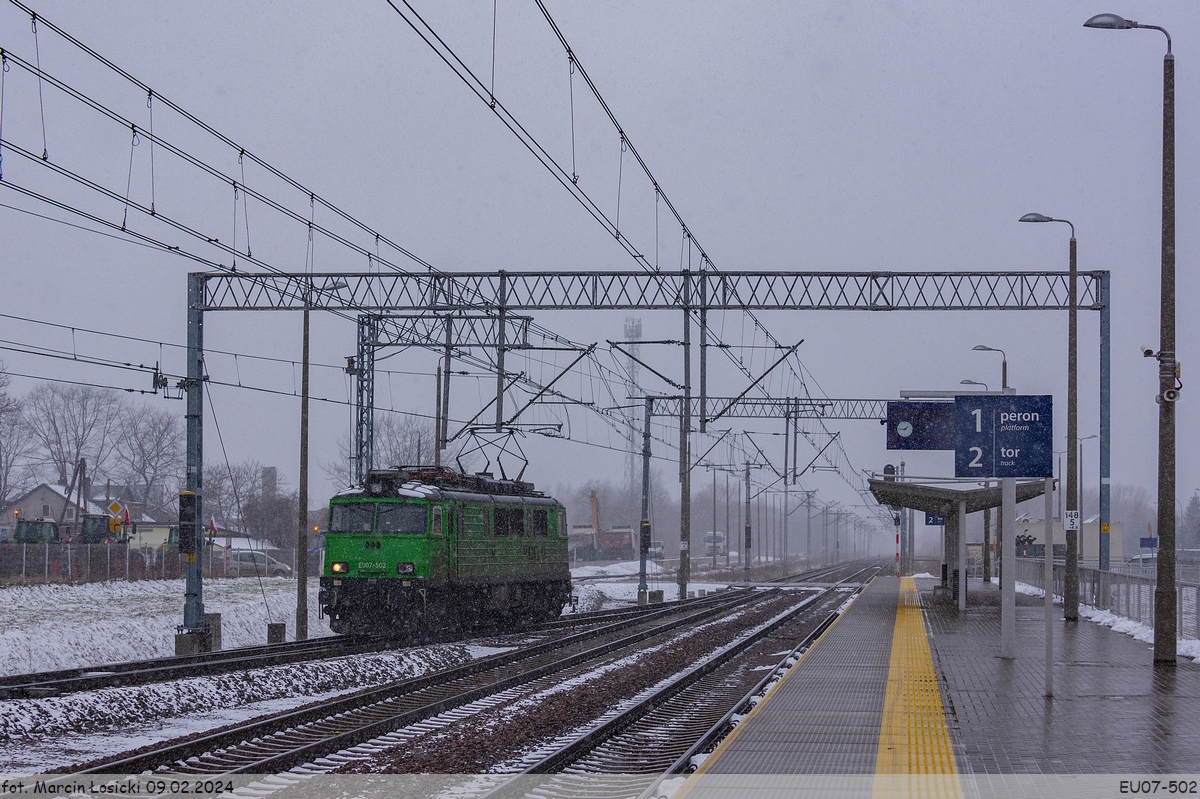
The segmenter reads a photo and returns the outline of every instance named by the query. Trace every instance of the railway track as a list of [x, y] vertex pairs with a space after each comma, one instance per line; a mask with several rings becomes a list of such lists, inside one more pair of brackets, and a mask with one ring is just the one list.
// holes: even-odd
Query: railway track
[[[347, 762], [335, 753], [361, 748], [382, 737], [436, 728], [485, 710], [580, 679], [659, 647], [689, 626], [711, 625], [717, 640], [736, 640], [629, 710], [588, 737], [590, 749], [611, 735], [609, 731], [628, 726], [633, 715], [645, 715], [672, 695], [684, 692], [704, 705], [714, 686], [729, 680], [717, 671], [740, 656], [749, 647], [766, 646], [768, 656], [780, 646], [770, 633], [793, 621], [806, 608], [823, 607], [838, 588], [829, 588], [820, 595], [825, 599], [800, 602], [794, 591], [776, 587], [721, 592], [699, 599], [645, 610], [640, 619], [622, 620], [516, 652], [494, 656], [461, 667], [375, 689], [316, 707], [306, 708], [190, 740], [171, 743], [132, 755], [90, 764], [72, 773], [131, 773], [160, 769], [185, 774], [225, 774], [277, 772], [300, 766], [325, 771]], [[717, 629], [734, 615], [758, 613], [751, 636], [741, 637]], [[745, 694], [725, 687], [729, 703]], [[796, 578], [812, 579], [808, 572]]]
[[[765, 692], [836, 619], [850, 598], [840, 588], [853, 583], [855, 595], [884, 566], [869, 566], [846, 576], [817, 596], [815, 600], [776, 619], [744, 639], [725, 646], [713, 654], [576, 739], [541, 756], [522, 770], [525, 775], [562, 773], [567, 775], [641, 774], [679, 774], [691, 771], [695, 757], [713, 748], [733, 728], [735, 715], [747, 712]], [[498, 799], [512, 792], [502, 787], [488, 794], [489, 799]], [[605, 793], [593, 780], [587, 781], [589, 790]], [[559, 788], [580, 782], [569, 775]], [[556, 792], [553, 778], [545, 784], [552, 795]], [[626, 780], [613, 786], [620, 795]], [[519, 783], [523, 792], [530, 788], [528, 780]], [[764, 665], [770, 667], [765, 676], [757, 677]], [[778, 656], [782, 645], [786, 654]]]
[[[104, 688], [150, 684], [189, 677], [212, 675], [359, 654], [382, 652], [411, 646], [459, 639], [400, 640], [382, 637], [329, 636], [328, 637], [219, 651], [16, 675], [0, 676], [0, 699], [38, 698]], [[656, 608], [674, 607], [680, 601], [674, 600], [650, 607], [635, 607], [568, 614], [558, 619], [520, 629], [522, 633], [549, 632], [636, 618]], [[806, 572], [771, 582], [814, 580], [835, 568]]]
[[172, 742], [133, 754], [88, 764], [83, 769], [69, 769], [73, 773], [136, 773], [164, 769], [182, 773], [215, 774], [278, 772], [300, 765], [446, 711], [487, 698], [527, 682], [564, 671], [687, 625], [693, 624], [749, 602], [755, 591], [728, 591], [688, 602], [654, 606], [633, 620], [621, 619], [587, 630], [416, 678], [408, 679], [187, 740]]

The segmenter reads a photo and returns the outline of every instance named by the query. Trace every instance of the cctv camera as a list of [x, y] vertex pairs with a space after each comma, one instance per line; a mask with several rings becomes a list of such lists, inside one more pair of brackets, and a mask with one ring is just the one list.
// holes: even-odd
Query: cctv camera
[[1141, 349], [1143, 356], [1148, 358], [1156, 356], [1153, 349], [1142, 344]]

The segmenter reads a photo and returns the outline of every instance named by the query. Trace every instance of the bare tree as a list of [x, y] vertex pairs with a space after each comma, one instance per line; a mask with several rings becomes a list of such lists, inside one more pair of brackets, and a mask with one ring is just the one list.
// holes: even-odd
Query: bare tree
[[[376, 468], [390, 468], [407, 465], [430, 464], [434, 463], [434, 444], [433, 425], [429, 421], [397, 414], [379, 414], [375, 416], [374, 431], [374, 463]], [[338, 459], [332, 462], [322, 462], [321, 468], [332, 482], [347, 486], [353, 485], [353, 471], [351, 443], [348, 435], [343, 435], [338, 443]]]
[[119, 442], [115, 454], [117, 475], [137, 492], [142, 503], [149, 509], [163, 505], [162, 495], [170, 483], [177, 483], [184, 468], [185, 434], [180, 417], [166, 408], [126, 405], [120, 414], [118, 437]]
[[104, 471], [116, 445], [123, 400], [121, 396], [110, 391], [93, 387], [46, 383], [33, 390], [24, 400], [23, 419], [39, 448], [37, 459], [61, 484], [66, 484], [75, 465], [82, 458], [87, 458], [93, 476]]
[[33, 485], [33, 472], [31, 458], [36, 450], [28, 430], [23, 423], [21, 403], [8, 393], [9, 377], [5, 372], [3, 364], [0, 364], [0, 505], [7, 504]]
[[257, 500], [261, 493], [261, 466], [258, 461], [248, 460], [229, 466], [224, 462], [206, 464], [203, 471], [202, 511], [207, 524], [208, 518], [214, 518], [219, 526], [245, 531], [245, 508]]

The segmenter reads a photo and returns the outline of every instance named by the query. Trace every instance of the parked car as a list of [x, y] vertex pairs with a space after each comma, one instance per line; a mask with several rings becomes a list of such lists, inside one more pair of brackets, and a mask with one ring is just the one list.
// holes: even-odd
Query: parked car
[[255, 576], [288, 577], [293, 576], [293, 570], [289, 565], [279, 561], [262, 552], [254, 551], [238, 551], [229, 553], [225, 569], [226, 576], [250, 577]]
[[661, 560], [664, 556], [664, 543], [660, 540], [651, 540], [648, 549], [648, 557], [653, 560]]

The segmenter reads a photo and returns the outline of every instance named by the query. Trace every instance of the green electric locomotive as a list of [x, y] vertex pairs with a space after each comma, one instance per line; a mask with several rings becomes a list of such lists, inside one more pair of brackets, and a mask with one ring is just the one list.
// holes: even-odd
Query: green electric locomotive
[[521, 626], [557, 617], [571, 594], [565, 507], [521, 481], [494, 479], [490, 474], [464, 475], [439, 466], [370, 471], [362, 487], [342, 491], [330, 500], [324, 571], [320, 583], [319, 604], [334, 633], [375, 634], [415, 638], [461, 634], [489, 628]]

